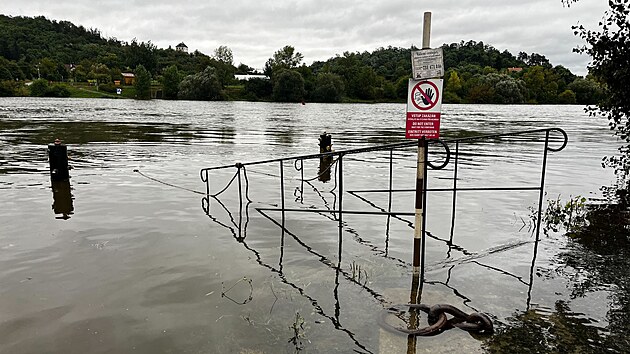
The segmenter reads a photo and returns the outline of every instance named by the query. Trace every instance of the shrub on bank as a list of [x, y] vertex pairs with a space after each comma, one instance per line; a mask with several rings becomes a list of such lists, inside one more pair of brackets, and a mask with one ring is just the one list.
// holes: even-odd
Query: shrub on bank
[[70, 92], [65, 85], [59, 84], [53, 84], [51, 87], [46, 79], [39, 79], [32, 82], [32, 83], [29, 87], [30, 92], [30, 96], [35, 97], [70, 97]]

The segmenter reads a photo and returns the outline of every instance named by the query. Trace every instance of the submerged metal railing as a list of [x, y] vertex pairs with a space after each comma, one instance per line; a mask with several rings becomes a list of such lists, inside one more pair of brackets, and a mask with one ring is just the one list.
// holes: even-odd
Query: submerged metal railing
[[[393, 178], [393, 151], [418, 145], [415, 140], [401, 143], [307, 155], [289, 157], [234, 164], [200, 169], [200, 178], [206, 185], [206, 194], [210, 197], [216, 197], [224, 192], [234, 181], [238, 179], [239, 199], [242, 207], [243, 187], [242, 179], [245, 178], [245, 197], [249, 202], [249, 186], [246, 168], [252, 166], [279, 163], [279, 170], [280, 186], [282, 194], [282, 208], [257, 208], [257, 210], [268, 210], [298, 212], [323, 212], [337, 214], [340, 225], [344, 214], [381, 215], [406, 216], [415, 214], [413, 212], [391, 211], [391, 203], [392, 193], [416, 191], [412, 189], [394, 189], [392, 184]], [[453, 192], [453, 217], [455, 208], [457, 191], [499, 191], [538, 190], [539, 196], [538, 225], [540, 225], [548, 152], [558, 152], [566, 147], [568, 140], [566, 132], [560, 128], [546, 128], [508, 133], [451, 139], [429, 141], [429, 146], [438, 144], [444, 147], [446, 156], [442, 164], [436, 165], [428, 160], [428, 164], [431, 169], [444, 169], [453, 158], [454, 162], [453, 183], [452, 188], [428, 188], [426, 192], [441, 192], [448, 191]], [[540, 184], [528, 186], [469, 187], [465, 188], [457, 188], [460, 151], [460, 144], [484, 140], [499, 139], [510, 137], [520, 137], [534, 134], [544, 134], [544, 144]], [[359, 193], [371, 192], [376, 193], [382, 192], [389, 193], [389, 206], [387, 211], [343, 210], [344, 187], [343, 158], [347, 156], [377, 151], [389, 151], [389, 190], [377, 189], [346, 191], [355, 196]], [[293, 160], [295, 169], [301, 172], [301, 192], [303, 192], [303, 183], [314, 179], [304, 179], [304, 161], [314, 159], [336, 159], [328, 163], [328, 170], [335, 164], [337, 178], [335, 179], [336, 185], [334, 189], [338, 187], [338, 201], [339, 205], [337, 209], [285, 208], [284, 183], [285, 162]], [[236, 173], [223, 189], [211, 195], [211, 185], [209, 173], [216, 170], [222, 170], [236, 167]], [[561, 133], [562, 141], [560, 146], [555, 148], [550, 146], [551, 132]], [[451, 152], [448, 144], [455, 144], [455, 151]], [[538, 226], [535, 234], [539, 235], [540, 230]], [[322, 176], [321, 170], [317, 177]]]
[[[202, 199], [202, 209], [215, 222], [231, 231], [235, 239], [255, 254], [257, 262], [280, 276], [281, 280], [297, 290], [308, 299], [322, 316], [330, 319], [337, 329], [345, 331], [360, 348], [367, 350], [353, 335], [340, 324], [338, 309], [334, 315], [327, 315], [320, 306], [297, 285], [290, 282], [283, 274], [283, 249], [285, 236], [289, 236], [328, 267], [336, 271], [335, 288], [336, 310], [339, 305], [337, 290], [340, 276], [365, 290], [379, 303], [386, 304], [383, 296], [345, 270], [341, 269], [341, 262], [344, 226], [343, 216], [352, 214], [359, 215], [387, 215], [387, 243], [389, 239], [389, 221], [394, 218], [413, 226], [412, 222], [401, 217], [415, 215], [409, 211], [392, 211], [392, 200], [395, 193], [416, 191], [412, 189], [393, 189], [394, 165], [394, 151], [417, 146], [418, 141], [408, 141], [395, 144], [265, 160], [206, 168], [200, 170], [200, 178], [206, 185], [206, 195]], [[534, 270], [539, 241], [548, 153], [562, 151], [569, 141], [566, 132], [559, 128], [547, 128], [508, 133], [429, 141], [430, 148], [437, 146], [441, 148], [438, 153], [430, 150], [431, 155], [441, 155], [442, 161], [428, 163], [429, 167], [436, 170], [445, 168], [452, 160], [453, 166], [452, 186], [448, 188], [428, 188], [425, 192], [453, 192], [449, 239], [442, 239], [427, 231], [428, 237], [445, 243], [449, 248], [448, 258], [452, 249], [460, 250], [465, 257], [443, 263], [446, 268], [450, 266], [449, 275], [455, 265], [472, 262], [486, 268], [514, 278], [528, 287], [527, 306], [530, 307]], [[481, 254], [470, 252], [454, 242], [454, 233], [457, 193], [473, 191], [538, 191], [538, 205], [534, 227], [535, 239], [529, 281], [496, 267], [483, 264], [476, 260], [486, 255], [511, 249], [531, 242], [498, 246]], [[533, 136], [539, 142], [542, 137], [543, 147], [539, 181], [530, 185], [479, 187], [458, 187], [458, 177], [461, 157], [466, 155], [462, 150], [463, 144], [511, 138], [530, 142]], [[249, 207], [254, 201], [250, 198], [248, 168], [253, 166], [278, 164], [278, 174], [262, 173], [280, 180], [280, 205], [259, 206], [254, 209], [282, 230], [279, 261], [277, 267], [262, 261], [259, 252], [247, 245], [246, 241], [249, 218]], [[286, 212], [319, 213], [338, 223], [338, 246], [337, 263], [316, 251], [285, 227]], [[344, 157], [380, 151], [389, 152], [388, 189], [344, 190]], [[299, 186], [294, 194], [296, 201], [303, 200], [305, 183], [313, 186], [310, 181], [317, 179], [328, 181], [334, 167], [334, 180], [332, 209], [327, 202], [325, 209], [309, 207], [301, 208], [287, 208], [285, 189], [286, 162], [291, 162], [295, 171], [300, 173]], [[238, 221], [225, 205], [219, 198], [235, 181], [238, 187]], [[211, 171], [237, 169], [229, 182], [215, 193], [211, 193]], [[378, 210], [344, 210], [344, 194], [352, 195]], [[217, 202], [229, 215], [231, 226], [218, 220], [210, 211], [211, 199]], [[316, 178], [304, 179], [304, 161], [320, 159], [320, 166]], [[369, 193], [388, 193], [388, 208], [380, 207], [360, 194]], [[383, 251], [366, 243], [383, 257], [393, 261], [400, 266], [408, 266], [409, 262], [390, 256], [387, 250]], [[454, 293], [464, 300], [465, 305], [477, 311], [466, 303], [471, 300], [454, 289]], [[282, 212], [281, 222], [270, 216], [268, 212]], [[428, 283], [439, 283], [453, 289], [447, 282], [426, 281]]]

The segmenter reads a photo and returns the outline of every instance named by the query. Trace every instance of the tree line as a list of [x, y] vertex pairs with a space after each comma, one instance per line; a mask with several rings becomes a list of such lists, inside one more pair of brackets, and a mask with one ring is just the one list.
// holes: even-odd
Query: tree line
[[[89, 29], [64, 21], [49, 20], [44, 17], [12, 17], [0, 15], [0, 97], [30, 94], [40, 96], [61, 96], [69, 94], [61, 83], [95, 81], [103, 91], [115, 92], [114, 82], [122, 80], [122, 72], [133, 72], [136, 76], [136, 97], [151, 98], [151, 85], [160, 87], [164, 99], [207, 100], [224, 100], [228, 99], [291, 102], [405, 102], [407, 94], [407, 83], [411, 73], [411, 51], [418, 48], [381, 47], [371, 52], [349, 52], [307, 65], [303, 62], [304, 56], [291, 45], [287, 45], [272, 54], [261, 73], [244, 64], [234, 65], [231, 48], [220, 45], [210, 56], [200, 52], [187, 53], [170, 48], [162, 49], [149, 42], [124, 42], [114, 38], [105, 39], [97, 29]], [[595, 104], [603, 98], [602, 85], [595, 76], [578, 77], [561, 65], [553, 66], [543, 54], [521, 52], [516, 56], [507, 51], [502, 52], [482, 42], [462, 42], [443, 45], [446, 73], [445, 71], [444, 103], [555, 104]], [[237, 80], [234, 74], [265, 74], [265, 78]], [[38, 81], [35, 90], [26, 90], [23, 83], [32, 80]]]

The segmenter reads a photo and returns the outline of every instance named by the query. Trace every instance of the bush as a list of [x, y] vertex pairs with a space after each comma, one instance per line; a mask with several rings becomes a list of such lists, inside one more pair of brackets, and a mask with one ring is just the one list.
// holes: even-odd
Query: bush
[[49, 88], [49, 89], [47, 93], [46, 94], [47, 97], [70, 97], [70, 92], [66, 86], [60, 84], [56, 84]]
[[179, 86], [178, 98], [186, 100], [222, 100], [225, 98], [223, 92], [222, 92], [220, 83], [216, 76], [215, 69], [212, 67], [208, 66], [204, 71], [196, 74], [185, 77], [181, 82]]
[[5, 81], [0, 81], [0, 97], [9, 97], [20, 96], [22, 92], [20, 92], [22, 87], [21, 83], [11, 80], [3, 80]]
[[29, 87], [30, 91], [30, 96], [35, 97], [45, 97], [47, 94], [49, 89], [48, 82], [47, 80], [43, 79], [37, 79], [39, 80], [34, 80]]
[[576, 95], [573, 91], [569, 90], [566, 90], [559, 95], [558, 96], [558, 103], [563, 104], [576, 104]]
[[273, 82], [273, 97], [275, 101], [284, 102], [300, 102], [304, 97], [305, 92], [304, 87], [304, 80], [302, 76], [299, 72], [292, 70], [282, 70], [274, 74]]
[[263, 100], [270, 99], [273, 91], [273, 88], [270, 80], [266, 79], [258, 78], [252, 78], [252, 79], [245, 81], [244, 88], [246, 95], [246, 97], [250, 97], [254, 100]]
[[116, 88], [117, 88], [114, 84], [110, 83], [106, 83], [108, 84], [101, 84], [98, 86], [99, 90], [110, 93], [116, 93]]

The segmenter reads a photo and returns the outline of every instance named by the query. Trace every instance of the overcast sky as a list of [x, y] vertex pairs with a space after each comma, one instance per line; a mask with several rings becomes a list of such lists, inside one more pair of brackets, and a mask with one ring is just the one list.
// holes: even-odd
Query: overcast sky
[[99, 29], [103, 36], [129, 42], [135, 37], [139, 42], [150, 41], [160, 48], [174, 47], [183, 41], [191, 52], [195, 50], [211, 55], [218, 46], [225, 45], [232, 49], [235, 64], [243, 63], [260, 70], [274, 52], [288, 44], [303, 54], [305, 63], [328, 59], [344, 52], [369, 51], [388, 46], [400, 47], [421, 46], [423, 12], [432, 11], [432, 29], [431, 46], [470, 40], [481, 41], [502, 51], [506, 49], [516, 56], [520, 51], [543, 54], [555, 65], [562, 65], [579, 75], [585, 75], [589, 57], [572, 53], [573, 48], [584, 43], [571, 31], [571, 26], [579, 23], [595, 30], [607, 6], [606, 0], [582, 0], [569, 8], [563, 7], [561, 0], [437, 0], [433, 1], [369, 0], [258, 0], [179, 0], [113, 0], [105, 1], [83, 0], [1, 0], [0, 13], [12, 16], [44, 16], [52, 20], [66, 20], [85, 27]]

